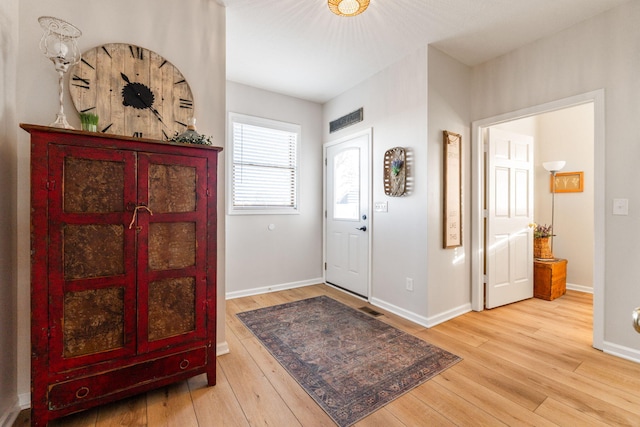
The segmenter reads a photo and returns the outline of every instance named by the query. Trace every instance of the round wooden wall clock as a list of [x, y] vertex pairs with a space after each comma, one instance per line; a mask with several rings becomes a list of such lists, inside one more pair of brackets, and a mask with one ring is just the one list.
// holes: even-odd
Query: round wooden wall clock
[[83, 53], [81, 61], [69, 70], [69, 91], [75, 107], [79, 113], [92, 113], [99, 116], [98, 131], [120, 135], [166, 140], [178, 133], [185, 131], [194, 111], [193, 95], [187, 81], [176, 67], [157, 53], [138, 46], [121, 43], [112, 43], [95, 47]]

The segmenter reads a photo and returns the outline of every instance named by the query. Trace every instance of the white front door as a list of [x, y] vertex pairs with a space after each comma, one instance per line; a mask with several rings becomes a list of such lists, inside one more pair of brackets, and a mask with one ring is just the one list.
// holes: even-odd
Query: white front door
[[369, 270], [370, 200], [370, 157], [371, 131], [369, 130], [332, 143], [325, 144], [325, 225], [325, 281], [366, 298], [369, 294]]
[[533, 140], [531, 136], [512, 133], [489, 127], [488, 131], [487, 164], [487, 225], [485, 246], [486, 260], [486, 308], [492, 308], [533, 297], [533, 244], [532, 231], [528, 225], [533, 222]]

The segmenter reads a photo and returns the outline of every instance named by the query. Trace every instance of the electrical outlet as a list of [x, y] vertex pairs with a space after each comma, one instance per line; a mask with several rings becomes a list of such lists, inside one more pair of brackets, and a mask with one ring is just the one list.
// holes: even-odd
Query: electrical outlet
[[406, 278], [406, 290], [409, 291], [413, 291], [413, 279], [411, 278]]

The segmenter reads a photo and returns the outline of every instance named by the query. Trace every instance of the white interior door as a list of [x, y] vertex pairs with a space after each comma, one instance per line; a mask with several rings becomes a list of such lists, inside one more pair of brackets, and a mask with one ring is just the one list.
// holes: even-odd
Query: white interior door
[[488, 131], [487, 164], [487, 229], [485, 246], [487, 274], [486, 281], [486, 308], [492, 308], [533, 297], [533, 242], [532, 231], [528, 226], [533, 220], [533, 140], [531, 136], [512, 133], [489, 127]]
[[329, 283], [364, 297], [369, 296], [369, 280], [370, 192], [370, 156], [371, 130], [325, 145], [326, 170], [325, 175], [325, 251], [325, 281]]

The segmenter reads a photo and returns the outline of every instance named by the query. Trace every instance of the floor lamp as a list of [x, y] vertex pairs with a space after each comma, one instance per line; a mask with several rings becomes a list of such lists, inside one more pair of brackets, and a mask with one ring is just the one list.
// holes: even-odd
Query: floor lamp
[[553, 255], [553, 243], [555, 230], [554, 225], [555, 202], [556, 184], [556, 173], [564, 168], [566, 161], [551, 161], [549, 162], [545, 162], [541, 165], [551, 174], [552, 180], [552, 207], [551, 230], [551, 252]]

